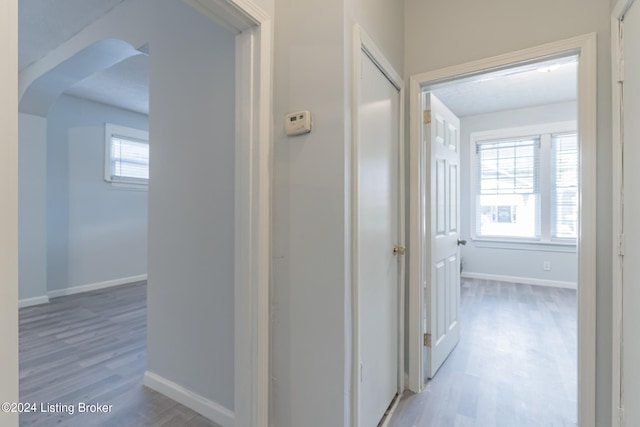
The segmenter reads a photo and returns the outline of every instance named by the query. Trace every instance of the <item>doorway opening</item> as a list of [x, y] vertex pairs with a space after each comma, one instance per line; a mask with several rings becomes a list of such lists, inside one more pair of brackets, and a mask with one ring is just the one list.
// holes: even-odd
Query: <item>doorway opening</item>
[[[410, 227], [411, 249], [408, 309], [409, 389], [415, 392], [423, 391], [425, 378], [437, 378], [439, 365], [434, 360], [446, 361], [452, 346], [440, 354], [438, 345], [446, 333], [460, 326], [463, 311], [470, 308], [481, 294], [498, 303], [500, 294], [506, 294], [506, 301], [540, 298], [553, 304], [568, 303], [562, 314], [573, 314], [571, 291], [577, 308], [573, 324], [577, 332], [573, 347], [576, 357], [568, 357], [575, 365], [561, 367], [569, 373], [562, 378], [564, 389], [571, 390], [566, 401], [578, 407], [568, 419], [586, 426], [593, 422], [595, 358], [591, 354], [596, 345], [593, 339], [595, 320], [591, 311], [595, 300], [595, 219], [593, 215], [595, 207], [595, 88], [594, 35], [589, 35], [411, 77], [411, 116], [423, 119], [411, 126], [411, 170]], [[426, 95], [447, 98], [448, 94], [470, 90], [466, 85], [505, 85], [498, 78], [519, 79], [528, 73], [551, 76], [555, 72], [570, 68], [575, 66], [573, 88], [577, 101], [564, 100], [545, 112], [529, 110], [523, 117], [530, 119], [538, 114], [539, 124], [546, 123], [547, 127], [533, 126], [521, 117], [507, 126], [497, 126], [495, 113], [485, 115], [474, 123], [479, 128], [465, 131], [461, 125], [459, 133], [435, 112], [425, 115]], [[471, 172], [461, 178], [462, 204], [450, 203], [461, 195], [456, 189], [455, 175], [428, 152], [439, 134], [452, 146], [461, 134], [468, 151], [462, 150], [460, 169]], [[550, 279], [543, 276], [520, 285], [527, 263], [547, 275], [556, 267], [574, 276], [578, 291], [559, 289], [545, 296], [552, 289], [534, 285], [570, 286], [571, 276]], [[526, 263], [519, 266], [506, 258], [516, 252], [540, 252], [541, 245], [561, 255], [558, 262], [526, 256]], [[443, 262], [432, 258], [439, 248], [433, 246], [440, 234], [452, 237], [453, 255], [446, 255]], [[496, 367], [481, 358], [467, 353], [465, 361], [482, 373]], [[504, 101], [494, 88], [472, 108]], [[497, 312], [483, 320], [468, 320], [472, 326], [489, 321], [485, 334], [496, 330]], [[571, 159], [578, 165], [573, 168], [574, 183], [570, 183], [560, 164]], [[517, 343], [508, 337], [493, 341], [498, 350], [510, 350]], [[481, 274], [476, 270], [491, 263], [497, 266], [516, 269]], [[527, 376], [527, 361], [522, 361], [514, 375]], [[463, 277], [464, 304], [460, 307], [460, 272]], [[508, 419], [514, 415], [503, 407], [498, 416]], [[466, 410], [474, 411], [483, 405], [476, 399]], [[454, 261], [464, 243], [461, 265]], [[555, 316], [551, 313], [537, 312], [535, 317]], [[473, 393], [481, 390], [478, 385], [468, 384]], [[515, 168], [505, 168], [509, 155]], [[562, 320], [561, 332], [572, 327]], [[475, 398], [492, 399], [489, 392]], [[470, 347], [479, 350], [481, 338]], [[520, 315], [517, 305], [511, 314]], [[573, 268], [567, 258], [574, 258]], [[473, 99], [466, 93], [466, 102]], [[568, 341], [570, 336], [559, 332]]]
[[[271, 36], [269, 16], [251, 2], [238, 6], [234, 2], [201, 0], [190, 2], [197, 12], [179, 0], [172, 5], [186, 9], [189, 19], [204, 20], [200, 24], [228, 34], [224, 41], [226, 50], [225, 65], [229, 78], [207, 86], [210, 75], [198, 94], [209, 94], [223, 85], [225, 98], [210, 96], [225, 103], [214, 118], [224, 121], [226, 164], [225, 188], [227, 211], [231, 212], [226, 218], [234, 222], [232, 227], [226, 227], [225, 264], [229, 273], [224, 285], [228, 304], [225, 335], [228, 341], [224, 351], [229, 353], [227, 369], [218, 369], [224, 376], [225, 400], [216, 405], [215, 397], [206, 400], [184, 388], [149, 375], [145, 377], [145, 384], [180, 402], [222, 425], [231, 425], [235, 422], [244, 425], [267, 425], [268, 359], [268, 321], [269, 233], [270, 119], [270, 90]], [[127, 20], [122, 20], [113, 25], [101, 25], [79, 33], [69, 49], [62, 45], [58, 54], [45, 57], [36, 71], [43, 73], [27, 72], [21, 76], [21, 96], [35, 102], [51, 103], [50, 94], [59, 95], [69, 86], [69, 77], [54, 82], [52, 90], [37, 94], [31, 89], [42, 89], [46, 82], [47, 69], [56, 78], [65, 72], [65, 62], [79, 45], [91, 46], [97, 40], [102, 40]], [[178, 49], [168, 33], [161, 30], [151, 34], [165, 42], [164, 59], [172, 65], [189, 67], [189, 62], [171, 59], [183, 53], [214, 55], [211, 44], [195, 50], [193, 42], [188, 49]], [[137, 46], [149, 35], [145, 9], [143, 15], [125, 36], [133, 38], [125, 43]], [[177, 137], [166, 133], [164, 139], [174, 137], [173, 142], [197, 140], [191, 126], [187, 126], [187, 130]], [[159, 104], [156, 90], [156, 118], [159, 106], [169, 109], [177, 106], [171, 103], [187, 92], [179, 89], [179, 95]], [[174, 72], [173, 78], [182, 82], [183, 75], [208, 72], [208, 68], [190, 65], [195, 68], [184, 73]], [[189, 104], [193, 110], [210, 115], [216, 110], [203, 103]], [[115, 19], [134, 16], [116, 8], [104, 16]], [[164, 81], [156, 85], [166, 95], [177, 83]], [[173, 176], [173, 184], [186, 192], [194, 188], [187, 188]], [[184, 21], [174, 23], [189, 28], [191, 35], [198, 30]], [[190, 112], [187, 108], [174, 115], [182, 118]], [[170, 175], [174, 164], [170, 161], [164, 170]], [[181, 160], [194, 160], [183, 153], [177, 154]], [[208, 116], [204, 121], [212, 126], [216, 123]], [[145, 2], [120, 6], [135, 8]], [[195, 42], [207, 43], [199, 34]], [[239, 122], [233, 120], [236, 116], [248, 118]], [[159, 135], [151, 133], [152, 145]], [[191, 116], [186, 119], [191, 124], [196, 120]], [[171, 19], [175, 16], [169, 13], [162, 16]], [[172, 155], [164, 150], [165, 160]], [[100, 177], [104, 176], [104, 170], [95, 173]], [[153, 157], [162, 158], [152, 149]], [[155, 178], [151, 172], [152, 187]], [[187, 168], [190, 174], [195, 167]], [[234, 216], [233, 211], [242, 213]]]

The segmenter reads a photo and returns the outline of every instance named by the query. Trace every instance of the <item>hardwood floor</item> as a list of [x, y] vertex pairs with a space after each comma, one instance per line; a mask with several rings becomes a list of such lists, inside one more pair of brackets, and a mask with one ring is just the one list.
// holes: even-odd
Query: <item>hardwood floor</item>
[[577, 425], [577, 312], [576, 291], [564, 289], [476, 280], [463, 280], [461, 294], [461, 340], [439, 371], [420, 394], [405, 393], [387, 427], [461, 427], [465, 426], [500, 427], [556, 427]]
[[[49, 304], [19, 309], [20, 401], [36, 403], [38, 411], [31, 413], [21, 413], [19, 426], [42, 427], [54, 426], [67, 427], [87, 427], [94, 426], [117, 427], [169, 427], [173, 426], [212, 427], [218, 426], [186, 407], [142, 385], [142, 377], [146, 368], [146, 281], [127, 285], [54, 299]], [[113, 405], [109, 413], [78, 413], [80, 402]], [[69, 405], [58, 407], [47, 413], [41, 411], [40, 403]], [[68, 408], [73, 405], [73, 415]]]

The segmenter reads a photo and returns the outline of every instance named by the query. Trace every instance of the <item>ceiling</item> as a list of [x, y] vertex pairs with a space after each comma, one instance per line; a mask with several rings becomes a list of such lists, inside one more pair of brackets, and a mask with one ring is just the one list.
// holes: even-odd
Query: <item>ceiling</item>
[[[19, 0], [19, 70], [23, 71], [106, 13], [126, 0]], [[149, 64], [147, 52], [143, 50], [140, 55], [130, 57], [73, 85], [63, 93], [149, 115], [148, 99], [149, 87], [148, 81]]]
[[66, 94], [129, 110], [147, 115], [149, 114], [149, 82], [148, 78], [149, 72], [149, 59], [147, 54], [141, 54], [129, 58], [101, 72], [95, 74], [77, 83], [67, 90]]
[[19, 71], [23, 70], [69, 39], [74, 35], [124, 0], [19, 0]]
[[433, 87], [431, 91], [455, 114], [459, 117], [530, 107], [561, 102], [573, 101], [577, 100], [577, 63], [575, 57], [551, 60], [482, 75]]
[[[448, 106], [459, 117], [575, 100], [577, 96], [577, 75], [575, 58], [569, 60], [565, 58], [501, 71], [435, 86], [429, 89]], [[126, 0], [19, 0], [19, 67], [21, 71], [41, 58], [113, 8]], [[71, 95], [115, 106], [148, 115], [149, 71], [149, 59], [147, 54], [140, 54], [124, 60], [103, 71], [94, 74], [75, 84], [64, 93]], [[559, 64], [556, 70], [540, 73], [539, 68]]]

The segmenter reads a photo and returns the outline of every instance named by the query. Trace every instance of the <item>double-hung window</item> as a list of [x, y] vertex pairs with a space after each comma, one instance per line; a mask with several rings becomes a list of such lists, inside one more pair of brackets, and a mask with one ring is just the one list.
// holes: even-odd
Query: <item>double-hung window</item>
[[575, 122], [564, 122], [532, 127], [473, 133], [471, 137], [472, 193], [472, 236], [477, 239], [550, 243], [575, 243], [578, 213], [577, 207], [578, 159], [577, 136], [575, 130]]
[[577, 136], [575, 132], [552, 135], [551, 142], [552, 181], [551, 186], [551, 239], [575, 239], [577, 235], [578, 201], [578, 151]]
[[148, 132], [136, 129], [109, 124], [105, 124], [105, 180], [112, 183], [116, 183], [144, 186], [148, 184], [149, 174], [149, 143]]

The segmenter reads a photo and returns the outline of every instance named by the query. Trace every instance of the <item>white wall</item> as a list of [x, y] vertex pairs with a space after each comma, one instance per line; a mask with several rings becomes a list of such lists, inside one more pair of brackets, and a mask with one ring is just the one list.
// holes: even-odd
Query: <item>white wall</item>
[[415, 0], [405, 0], [405, 76], [429, 71], [538, 45], [569, 37], [593, 32], [597, 32], [598, 84], [597, 126], [598, 130], [597, 155], [598, 208], [597, 215], [597, 325], [596, 426], [610, 425], [611, 361], [611, 311], [612, 303], [611, 286], [611, 188], [612, 182], [611, 159], [611, 92], [609, 19], [610, 5], [608, 0], [588, 0], [517, 2], [502, 0], [448, 2]]
[[[470, 150], [472, 146], [470, 142], [470, 133], [571, 120], [577, 120], [577, 105], [574, 101], [543, 106], [465, 117], [461, 118], [461, 229], [462, 237], [469, 241], [462, 249], [461, 254], [463, 262], [464, 272], [468, 274], [497, 275], [535, 279], [554, 282], [577, 283], [577, 258], [575, 248], [546, 247], [540, 244], [535, 250], [524, 249], [522, 244], [501, 244], [502, 248], [496, 248], [494, 243], [477, 242], [471, 239], [470, 221], [474, 211], [470, 191], [471, 186], [470, 165], [471, 159]], [[551, 271], [543, 271], [543, 261], [551, 261]]]
[[157, 3], [146, 19], [153, 23], [154, 29], [150, 39], [150, 137], [152, 141], [149, 196], [148, 322], [148, 370], [232, 411], [234, 407], [234, 203], [235, 68], [234, 36], [211, 22], [180, 1], [163, 0]]
[[147, 194], [143, 191], [128, 191], [114, 188], [104, 180], [104, 122], [146, 130], [148, 126], [148, 116], [69, 96], [62, 96], [54, 104], [48, 113], [47, 153], [47, 289], [54, 292], [78, 286], [88, 285], [140, 275], [146, 273], [147, 219]]
[[[18, 114], [16, 106], [18, 105], [17, 90], [18, 79], [17, 74], [17, 19], [18, 9], [17, 0], [7, 0], [0, 4], [0, 72], [0, 128], [4, 131], [0, 141], [0, 150], [2, 162], [0, 169], [0, 197], [2, 204], [0, 211], [0, 274], [0, 365], [0, 401], [17, 402], [18, 398]], [[0, 423], [4, 426], [18, 426], [18, 414], [7, 414], [0, 411]]]
[[[147, 273], [147, 210], [148, 200], [146, 188], [136, 190], [112, 185], [104, 180], [105, 136], [104, 124], [68, 128], [69, 196], [69, 222], [68, 283], [69, 287], [97, 284], [105, 282], [133, 280]], [[147, 130], [148, 120], [146, 116], [131, 114], [129, 126], [134, 125], [138, 129]], [[102, 120], [112, 123], [116, 119], [112, 113], [102, 115]], [[90, 110], [84, 106], [83, 110], [86, 114]]]
[[[344, 426], [345, 410], [345, 322], [346, 262], [345, 237], [345, 118], [344, 43], [342, 2], [338, 0], [301, 2], [292, 0], [277, 0], [276, 5], [274, 92], [274, 247], [274, 281], [272, 293], [272, 408], [270, 425], [284, 426]], [[284, 135], [283, 122], [285, 114], [301, 109], [310, 109], [314, 127], [310, 134], [289, 138]]]
[[19, 300], [38, 299], [33, 301], [46, 302], [47, 298], [46, 269], [46, 155], [47, 151], [46, 136], [47, 123], [45, 118], [19, 113], [19, 166], [19, 262]]
[[[274, 108], [274, 214], [273, 237], [274, 277], [272, 291], [272, 344], [271, 425], [282, 427], [349, 426], [350, 412], [351, 349], [351, 315], [349, 255], [350, 152], [351, 148], [350, 126], [352, 35], [354, 21], [359, 23], [389, 57], [398, 72], [402, 73], [402, 13], [395, 1], [360, 2], [339, 0], [276, 0]], [[284, 136], [283, 121], [285, 114], [300, 109], [310, 109], [313, 119], [313, 131], [307, 135], [291, 138]]]

